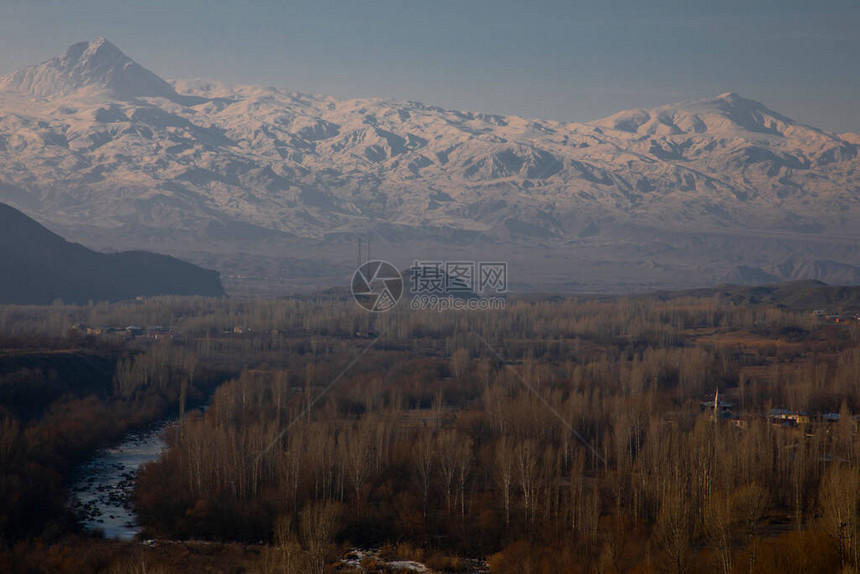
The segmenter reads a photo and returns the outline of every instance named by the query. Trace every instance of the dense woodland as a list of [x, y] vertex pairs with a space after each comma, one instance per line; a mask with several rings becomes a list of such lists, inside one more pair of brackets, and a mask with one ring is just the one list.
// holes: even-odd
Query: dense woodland
[[[414, 312], [405, 307], [375, 315], [337, 298], [272, 300], [169, 298], [109, 305], [0, 308], [0, 571], [188, 571], [189, 548], [109, 542], [79, 532], [63, 507], [62, 474], [88, 451], [133, 427], [170, 414], [180, 418], [169, 434], [169, 451], [142, 470], [135, 498], [147, 539], [212, 541], [196, 550], [200, 568], [262, 572], [349, 571], [338, 561], [352, 548], [379, 548], [390, 556], [421, 561], [437, 571], [470, 571], [479, 559], [494, 572], [856, 572], [860, 566], [860, 439], [855, 413], [860, 412], [860, 322], [829, 322], [806, 311], [703, 295], [671, 298], [511, 300], [504, 311]], [[158, 340], [87, 334], [84, 326], [169, 325], [175, 336]], [[102, 383], [68, 384], [70, 365], [89, 365], [101, 374]], [[764, 415], [774, 408], [808, 412], [809, 423], [775, 424]], [[731, 416], [701, 405], [715, 394], [733, 405]], [[49, 403], [43, 392], [57, 390]]]

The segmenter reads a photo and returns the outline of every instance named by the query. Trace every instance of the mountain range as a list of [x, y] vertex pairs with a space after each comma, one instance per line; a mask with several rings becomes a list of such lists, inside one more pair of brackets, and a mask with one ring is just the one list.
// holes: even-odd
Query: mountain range
[[223, 271], [240, 291], [256, 278], [270, 286], [281, 280], [292, 289], [342, 280], [354, 269], [356, 237], [372, 240], [376, 254], [404, 267], [414, 259], [509, 260], [513, 285], [531, 289], [574, 290], [696, 286], [725, 281], [756, 282], [805, 278], [837, 283], [860, 283], [860, 157], [860, 135], [836, 134], [804, 125], [734, 93], [647, 109], [630, 110], [584, 124], [449, 110], [418, 103], [376, 99], [340, 99], [256, 86], [231, 86], [204, 80], [163, 80], [103, 38], [73, 45], [64, 55], [0, 78], [0, 198], [74, 239], [99, 248], [155, 248]]

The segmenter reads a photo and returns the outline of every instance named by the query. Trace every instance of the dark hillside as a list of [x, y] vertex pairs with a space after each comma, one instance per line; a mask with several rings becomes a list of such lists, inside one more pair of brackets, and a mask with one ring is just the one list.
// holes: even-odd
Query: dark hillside
[[51, 403], [62, 398], [68, 400], [94, 395], [101, 399], [109, 398], [112, 390], [112, 381], [116, 362], [109, 357], [85, 351], [57, 351], [53, 352], [20, 352], [0, 354], [0, 417], [4, 411], [24, 420], [39, 416]]
[[90, 301], [114, 301], [132, 298], [141, 295], [190, 295], [221, 296], [224, 292], [217, 272], [201, 268], [168, 256], [136, 251], [111, 254], [98, 253], [75, 243], [68, 242], [17, 210], [0, 203], [0, 304], [46, 304], [58, 299], [71, 303], [86, 303]]
[[833, 311], [855, 311], [860, 309], [860, 286], [833, 286], [814, 280], [802, 280], [757, 286], [722, 285], [717, 287], [671, 292], [663, 292], [642, 296], [646, 298], [656, 298], [666, 301], [686, 297], [709, 298], [717, 296], [723, 300], [730, 300], [736, 304], [765, 304], [782, 306], [792, 310], [801, 311], [821, 308]]

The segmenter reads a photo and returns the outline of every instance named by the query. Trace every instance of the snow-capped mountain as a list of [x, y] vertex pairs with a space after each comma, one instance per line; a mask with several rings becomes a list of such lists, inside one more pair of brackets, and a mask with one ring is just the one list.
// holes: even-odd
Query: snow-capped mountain
[[836, 135], [798, 123], [734, 93], [646, 110], [629, 110], [598, 121], [577, 124], [448, 110], [417, 103], [374, 99], [345, 100], [250, 86], [230, 86], [199, 80], [166, 82], [130, 59], [106, 39], [72, 45], [64, 56], [0, 77], [0, 198], [42, 221], [86, 235], [96, 229], [127, 241], [221, 237], [225, 228], [242, 240], [288, 237], [314, 239], [369, 228], [411, 230], [418, 236], [434, 233], [466, 233], [466, 237], [563, 245], [640, 240], [643, 233], [776, 233], [859, 238], [860, 144], [857, 134]]
[[34, 96], [51, 97], [66, 96], [86, 88], [107, 90], [113, 96], [126, 99], [141, 97], [161, 97], [176, 100], [177, 94], [169, 84], [150, 71], [137, 64], [104, 38], [99, 38], [91, 42], [82, 42], [72, 45], [64, 56], [55, 58], [36, 66], [27, 67], [0, 79], [0, 91], [11, 91]]

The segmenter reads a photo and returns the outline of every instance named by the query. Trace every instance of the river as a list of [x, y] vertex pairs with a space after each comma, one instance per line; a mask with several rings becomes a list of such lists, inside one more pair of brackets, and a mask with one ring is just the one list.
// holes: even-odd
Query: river
[[132, 503], [132, 498], [138, 469], [143, 464], [157, 459], [166, 447], [164, 436], [165, 430], [176, 421], [166, 419], [146, 429], [129, 433], [116, 445], [98, 450], [91, 459], [77, 467], [73, 473], [69, 485], [72, 496], [71, 504], [84, 528], [91, 531], [103, 531], [105, 537], [114, 539], [131, 540], [141, 531]]

